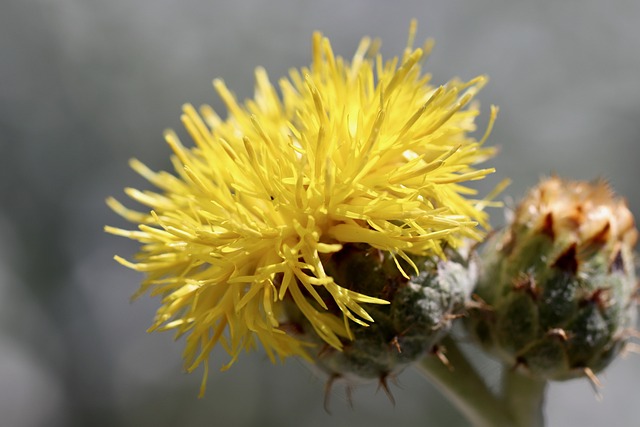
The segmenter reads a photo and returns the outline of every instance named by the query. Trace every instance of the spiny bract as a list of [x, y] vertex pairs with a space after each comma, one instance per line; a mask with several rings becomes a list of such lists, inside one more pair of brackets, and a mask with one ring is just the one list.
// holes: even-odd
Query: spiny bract
[[[434, 257], [411, 257], [419, 271], [406, 277], [400, 272], [389, 254], [366, 245], [349, 244], [325, 261], [327, 272], [344, 286], [369, 294], [379, 295], [391, 304], [371, 307], [368, 312], [376, 322], [367, 327], [353, 327], [354, 340], [344, 340], [341, 352], [327, 345], [320, 345], [318, 351], [311, 354], [315, 364], [330, 377], [330, 381], [344, 378], [349, 384], [372, 379], [378, 380], [386, 388], [386, 378], [399, 372], [410, 363], [436, 349], [438, 343], [451, 329], [452, 321], [463, 313], [475, 281], [475, 263], [458, 251], [446, 249], [447, 261]], [[289, 318], [298, 333], [308, 340], [319, 342], [308, 322], [295, 307], [291, 305]], [[334, 305], [328, 309], [337, 314], [339, 309]], [[409, 271], [407, 263], [403, 262], [405, 268]]]

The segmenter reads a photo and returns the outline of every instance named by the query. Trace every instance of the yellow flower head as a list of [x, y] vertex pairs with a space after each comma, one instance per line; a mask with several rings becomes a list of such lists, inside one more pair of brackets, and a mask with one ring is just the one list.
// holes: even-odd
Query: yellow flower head
[[[107, 226], [106, 231], [138, 241], [143, 245], [135, 263], [116, 257], [120, 263], [147, 274], [139, 292], [163, 296], [152, 329], [173, 330], [187, 335], [184, 355], [189, 371], [206, 361], [212, 348], [219, 342], [231, 356], [230, 366], [242, 349], [253, 348], [257, 337], [272, 360], [292, 355], [305, 356], [306, 345], [289, 332], [283, 312], [285, 301], [295, 303], [324, 341], [340, 350], [340, 337], [350, 338], [349, 321], [362, 325], [372, 321], [363, 304], [386, 304], [382, 299], [344, 288], [325, 273], [323, 262], [348, 242], [364, 243], [411, 262], [407, 254], [443, 256], [442, 244], [456, 245], [465, 237], [480, 238], [476, 225], [486, 225], [485, 202], [465, 199], [474, 192], [461, 183], [482, 178], [494, 169], [475, 169], [473, 165], [490, 157], [494, 152], [469, 136], [479, 109], [470, 102], [486, 80], [483, 76], [467, 82], [453, 81], [437, 88], [429, 85], [429, 76], [421, 74], [420, 63], [430, 46], [411, 48], [415, 23], [404, 56], [384, 62], [370, 39], [364, 38], [351, 61], [335, 56], [328, 39], [317, 33], [313, 37], [312, 67], [291, 70], [288, 78], [279, 80], [280, 96], [262, 68], [257, 68], [255, 97], [241, 105], [220, 79], [213, 82], [229, 113], [224, 121], [207, 105], [198, 112], [192, 105], [184, 105], [182, 121], [196, 146], [187, 149], [172, 130], [164, 136], [175, 154], [172, 158], [176, 173], [154, 172], [135, 159], [130, 166], [158, 188], [156, 192], [125, 189], [128, 195], [151, 210], [142, 212], [127, 209], [111, 197], [107, 204], [126, 219], [140, 224], [135, 232]], [[342, 319], [327, 311], [327, 301], [342, 310]]]

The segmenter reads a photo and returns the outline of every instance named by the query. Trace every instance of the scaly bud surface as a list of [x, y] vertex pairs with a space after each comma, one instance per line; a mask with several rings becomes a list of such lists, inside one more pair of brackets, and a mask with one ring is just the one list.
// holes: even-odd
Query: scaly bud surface
[[[351, 383], [362, 380], [378, 379], [386, 388], [386, 377], [397, 373], [408, 364], [430, 351], [450, 329], [452, 321], [462, 313], [474, 283], [475, 264], [466, 260], [456, 252], [446, 249], [448, 260], [443, 260], [437, 257], [411, 257], [414, 267], [404, 260], [396, 260], [387, 252], [362, 244], [351, 244], [326, 259], [327, 273], [350, 290], [376, 296], [391, 303], [387, 305], [372, 305], [366, 309], [374, 320], [367, 326], [350, 327], [350, 335], [342, 338], [342, 351], [324, 344], [309, 323], [291, 304], [290, 318], [303, 339], [318, 344], [317, 351], [312, 356], [316, 366], [333, 378], [343, 378]], [[339, 312], [339, 307], [329, 306], [330, 312]], [[332, 301], [326, 297], [327, 306]]]
[[617, 198], [605, 182], [588, 183], [562, 180], [554, 177], [543, 181], [526, 196], [517, 209], [512, 224], [486, 241], [481, 254], [480, 276], [475, 293], [483, 303], [472, 311], [468, 324], [472, 332], [484, 346], [512, 366], [520, 366], [533, 376], [546, 379], [561, 380], [586, 375], [593, 379], [593, 373], [604, 369], [624, 346], [635, 323], [637, 309], [635, 295], [637, 288], [633, 258], [633, 249], [638, 236], [633, 217], [624, 200]]

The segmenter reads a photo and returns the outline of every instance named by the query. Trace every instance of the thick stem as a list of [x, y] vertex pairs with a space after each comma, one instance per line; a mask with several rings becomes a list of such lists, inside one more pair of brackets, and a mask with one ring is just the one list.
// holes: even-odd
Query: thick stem
[[545, 392], [547, 384], [545, 380], [531, 378], [520, 373], [516, 370], [509, 370], [504, 373], [503, 382], [503, 397], [506, 405], [512, 414], [514, 419], [514, 427], [544, 427], [544, 417], [543, 408]]
[[417, 365], [422, 373], [430, 379], [440, 390], [465, 416], [475, 427], [513, 427], [515, 423], [506, 404], [492, 393], [483, 379], [469, 362], [453, 339], [448, 337], [441, 341], [446, 350], [446, 355], [452, 368], [446, 366], [437, 358], [431, 355], [426, 357]]

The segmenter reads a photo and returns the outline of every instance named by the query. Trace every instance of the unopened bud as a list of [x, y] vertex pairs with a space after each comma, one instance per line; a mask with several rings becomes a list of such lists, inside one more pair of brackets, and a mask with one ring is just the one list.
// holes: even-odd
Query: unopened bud
[[518, 207], [511, 224], [486, 242], [481, 253], [480, 277], [475, 293], [487, 306], [473, 310], [468, 323], [473, 334], [491, 351], [512, 366], [520, 366], [536, 377], [561, 380], [598, 372], [607, 366], [624, 346], [630, 336], [629, 331], [635, 324], [637, 306], [634, 297], [637, 285], [634, 268], [633, 249], [638, 235], [631, 213], [623, 200], [617, 198], [605, 182], [587, 183], [550, 178], [542, 182], [528, 194]]

